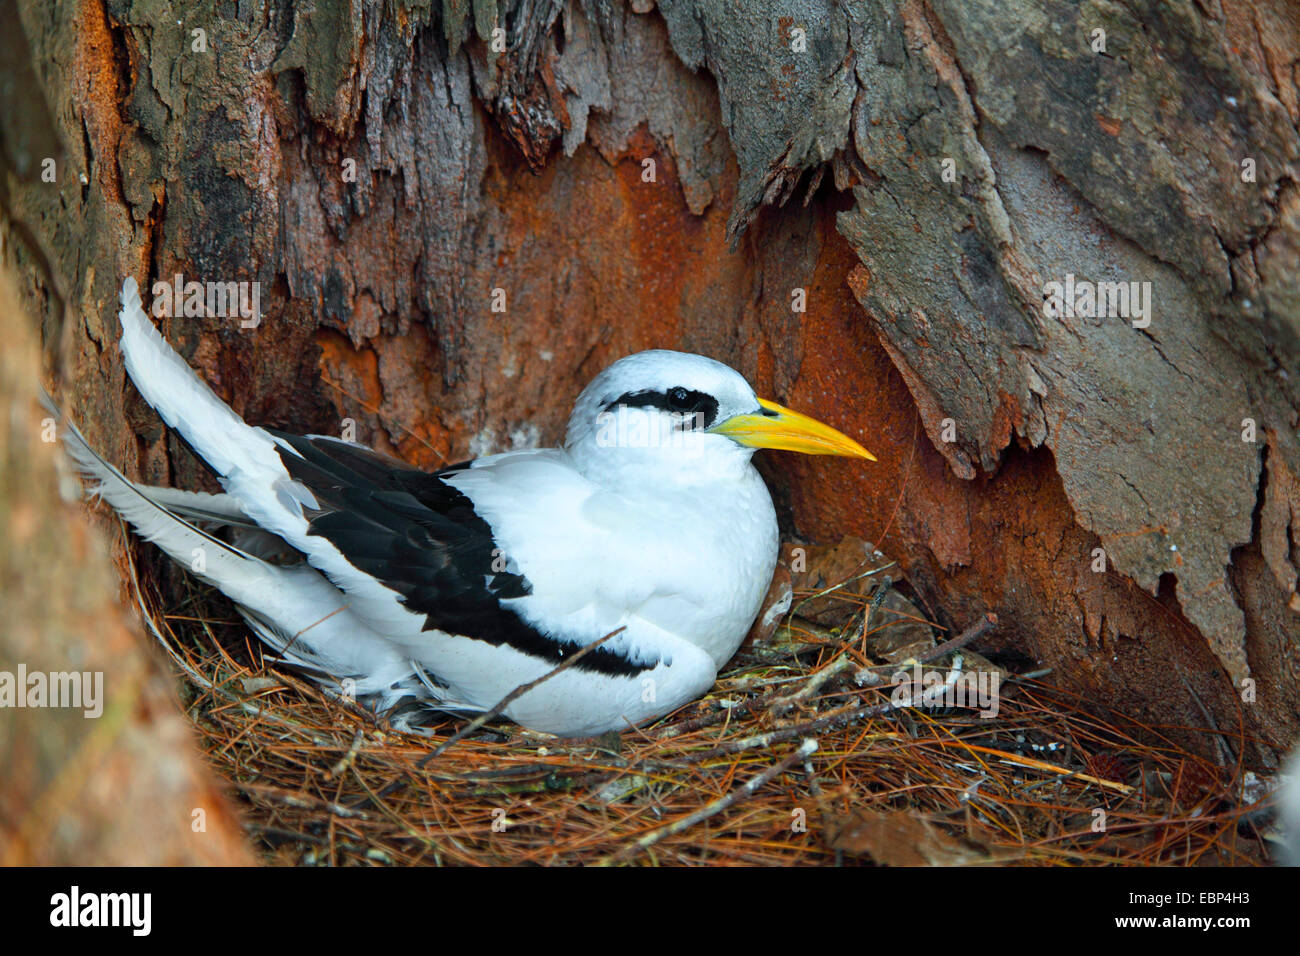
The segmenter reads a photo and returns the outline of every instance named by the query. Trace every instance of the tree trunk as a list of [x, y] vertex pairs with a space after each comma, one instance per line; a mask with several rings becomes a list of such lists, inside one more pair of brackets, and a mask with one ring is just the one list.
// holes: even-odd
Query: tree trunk
[[[10, 685], [0, 692], [0, 765], [5, 771], [0, 793], [0, 865], [249, 865], [253, 860], [234, 812], [195, 747], [193, 732], [179, 712], [176, 690], [130, 626], [120, 603], [125, 590], [110, 565], [104, 539], [85, 525], [76, 478], [58, 466], [57, 429], [63, 425], [37, 409], [38, 351], [28, 315], [19, 305], [8, 269], [0, 269], [0, 480], [0, 608], [0, 680]], [[63, 701], [76, 706], [32, 706], [55, 702], [55, 674], [77, 674]], [[43, 682], [32, 684], [26, 678], [40, 674]]]
[[[1296, 430], [1300, 376], [1300, 91], [1296, 85], [1300, 16], [1287, 0], [1131, 0], [1110, 4], [1041, 0], [911, 0], [839, 5], [825, 0], [632, 0], [491, 0], [190, 3], [28, 0], [20, 16], [63, 149], [55, 182], [14, 183], [5, 199], [8, 243], [44, 316], [47, 355], [66, 324], [65, 397], [98, 446], [149, 482], [202, 483], [199, 467], [125, 386], [114, 317], [120, 281], [200, 280], [260, 282], [261, 324], [213, 315], [165, 319], [165, 334], [249, 421], [335, 434], [355, 423], [356, 438], [426, 466], [520, 445], [556, 443], [575, 394], [604, 365], [630, 351], [659, 346], [703, 352], [733, 364], [763, 393], [863, 438], [879, 465], [773, 455], [763, 463], [789, 536], [825, 540], [858, 534], [898, 559], [929, 612], [951, 627], [992, 609], [1003, 623], [989, 650], [1054, 670], [1051, 680], [1209, 752], [1211, 725], [1243, 742], [1248, 763], [1268, 765], [1300, 733], [1300, 450]], [[1150, 310], [1130, 315], [1049, 314], [1054, 283], [1148, 283]], [[39, 142], [27, 140], [4, 127], [10, 164], [40, 167]]]

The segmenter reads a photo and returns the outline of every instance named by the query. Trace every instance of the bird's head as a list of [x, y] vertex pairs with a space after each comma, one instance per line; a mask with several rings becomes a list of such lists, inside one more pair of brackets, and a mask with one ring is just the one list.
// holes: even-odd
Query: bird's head
[[769, 448], [824, 455], [842, 455], [875, 461], [874, 456], [851, 438], [822, 423], [757, 396], [745, 379], [730, 367], [701, 355], [654, 349], [627, 356], [602, 371], [581, 393], [568, 423], [565, 447], [584, 471], [654, 473], [677, 477], [703, 476], [745, 466], [756, 449]]

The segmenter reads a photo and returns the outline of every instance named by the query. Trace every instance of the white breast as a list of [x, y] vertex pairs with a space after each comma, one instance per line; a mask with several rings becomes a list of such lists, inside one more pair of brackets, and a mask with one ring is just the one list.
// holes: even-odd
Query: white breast
[[530, 624], [562, 640], [584, 645], [622, 626], [628, 631], [616, 642], [651, 653], [656, 635], [666, 631], [704, 650], [719, 668], [731, 657], [751, 624], [772, 577], [777, 555], [777, 525], [771, 498], [758, 472], [748, 465], [732, 474], [684, 489], [642, 485], [611, 490], [597, 487], [574, 470], [560, 450], [499, 455], [447, 479], [472, 500], [476, 511], [488, 521], [504, 553], [533, 584], [531, 595], [508, 602]]

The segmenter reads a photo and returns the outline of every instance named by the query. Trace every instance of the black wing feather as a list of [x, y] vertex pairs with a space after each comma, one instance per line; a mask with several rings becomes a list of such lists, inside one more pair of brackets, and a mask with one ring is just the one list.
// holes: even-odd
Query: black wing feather
[[[512, 648], [557, 664], [564, 660], [565, 648], [537, 630], [500, 602], [530, 594], [533, 587], [524, 575], [496, 569], [504, 555], [487, 522], [476, 512], [470, 499], [442, 478], [469, 466], [461, 464], [433, 473], [424, 472], [357, 445], [319, 437], [298, 436], [267, 429], [293, 449], [278, 448], [279, 457], [292, 478], [311, 490], [320, 508], [308, 511], [309, 534], [329, 540], [350, 563], [401, 595], [405, 608], [425, 616], [424, 630], [437, 630]], [[653, 666], [635, 663], [619, 652], [602, 646], [584, 656], [574, 668], [618, 676], [634, 676]]]

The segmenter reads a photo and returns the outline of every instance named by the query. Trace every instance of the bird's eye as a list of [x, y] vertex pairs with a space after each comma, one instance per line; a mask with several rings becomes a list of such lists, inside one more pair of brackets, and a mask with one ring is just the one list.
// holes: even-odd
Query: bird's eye
[[669, 409], [675, 412], [687, 412], [693, 410], [695, 404], [692, 400], [691, 394], [686, 388], [678, 386], [669, 390], [667, 394]]

